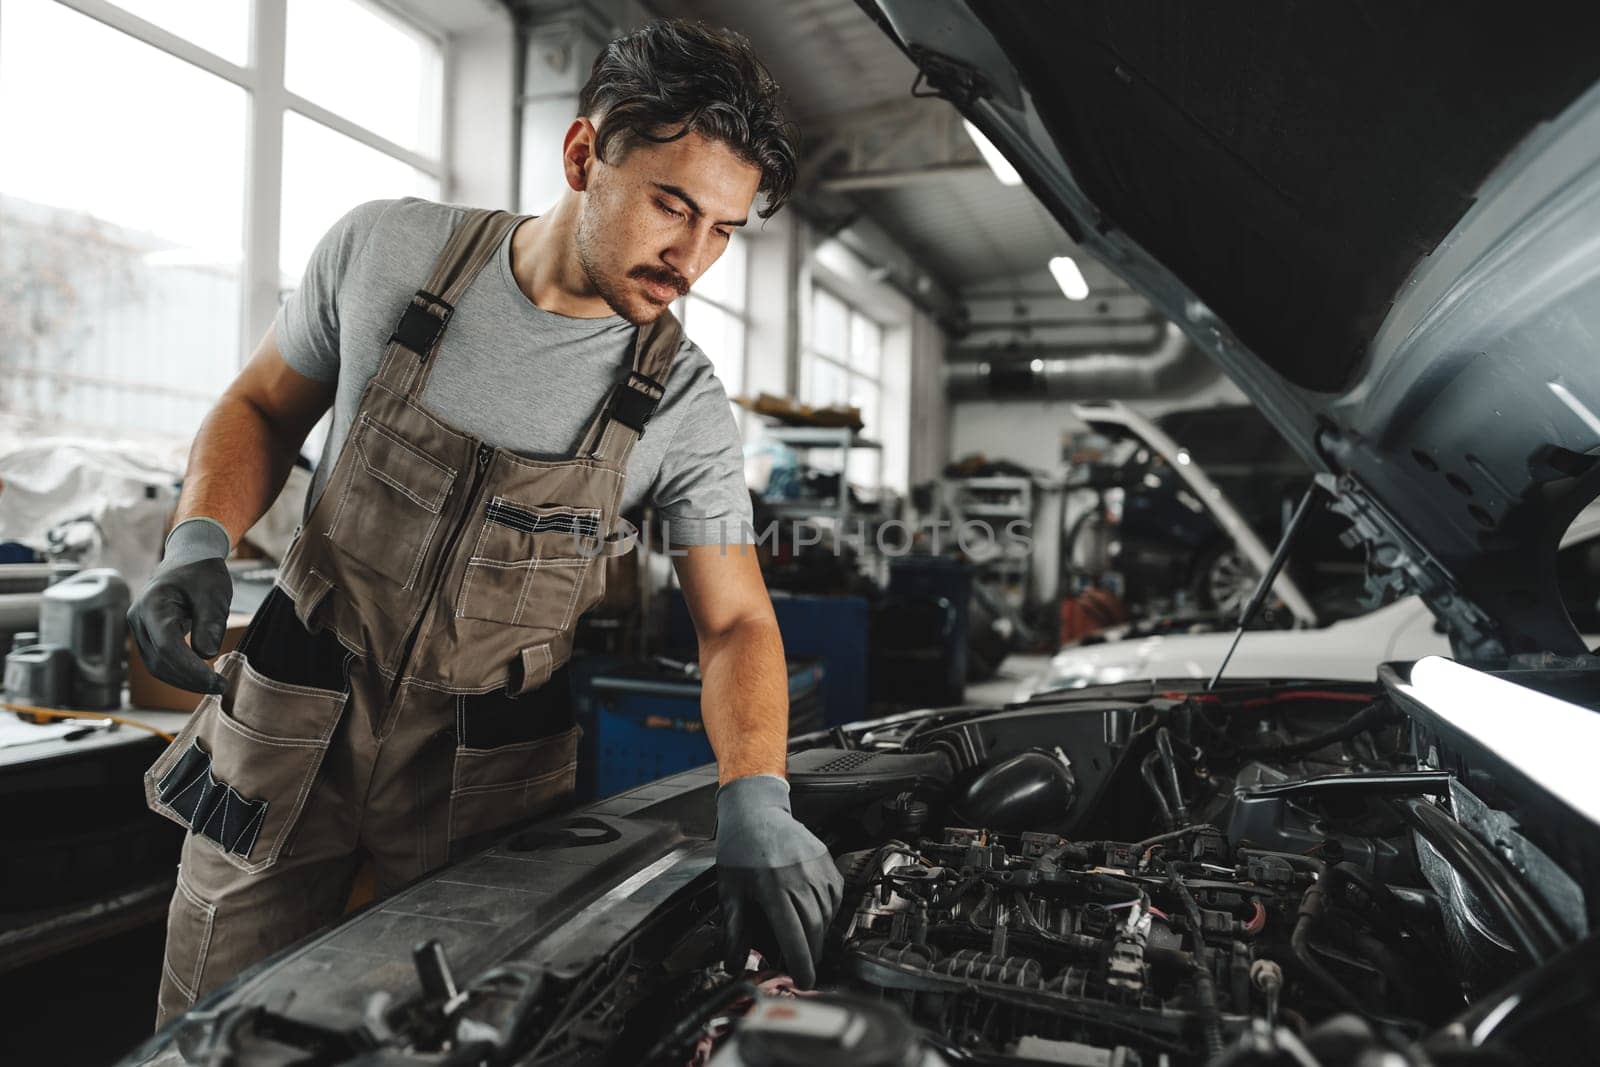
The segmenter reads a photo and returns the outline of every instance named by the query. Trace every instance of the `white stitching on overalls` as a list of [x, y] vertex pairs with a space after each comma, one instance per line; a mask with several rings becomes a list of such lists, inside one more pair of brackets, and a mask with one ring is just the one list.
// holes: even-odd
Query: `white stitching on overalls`
[[[467, 615], [489, 572], [478, 573], [477, 566], [499, 566], [500, 561], [479, 560], [490, 532], [484, 524], [471, 556], [459, 562], [454, 541], [449, 559], [432, 559], [432, 550], [447, 517], [466, 523], [473, 520], [469, 510], [478, 498], [460, 503], [461, 510], [446, 517], [444, 507], [461, 485], [461, 469], [452, 473], [395, 427], [433, 426], [456, 441], [467, 435], [442, 421], [419, 400], [429, 380], [432, 364], [393, 343], [386, 344], [382, 364], [369, 382], [362, 399], [349, 470], [361, 465], [381, 475], [371, 464], [376, 438], [365, 438], [366, 431], [376, 431], [386, 441], [450, 476], [436, 494], [418, 492], [394, 478], [376, 479], [420, 507], [438, 506], [404, 583], [413, 609], [405, 620], [393, 609], [407, 606], [404, 598], [391, 605], [390, 617], [374, 628], [380, 640], [355, 642], [350, 631], [355, 626], [359, 638], [365, 630], [370, 606], [348, 602], [349, 591], [334, 593], [343, 599], [330, 615], [330, 627], [343, 645], [369, 661], [380, 675], [403, 682], [394, 707], [388, 709], [389, 727], [378, 740], [391, 734], [405, 704], [405, 685], [415, 684], [422, 690], [461, 693], [489, 692], [504, 687], [514, 656], [503, 671], [493, 663], [473, 663], [470, 658], [452, 667], [439, 658], [455, 651], [455, 642], [472, 640], [477, 628], [453, 626], [449, 620]], [[601, 456], [580, 453], [546, 461], [496, 448], [491, 491], [504, 478], [515, 479], [520, 471], [571, 472], [571, 481], [559, 475], [550, 485], [569, 488], [553, 494], [564, 500], [571, 491], [580, 500], [605, 502], [605, 533], [612, 532], [625, 490], [626, 458], [616, 454], [626, 446], [629, 451], [635, 439], [602, 405], [592, 416], [591, 424], [600, 423]], [[569, 637], [580, 608], [597, 600], [593, 557], [572, 560], [536, 559], [523, 572], [511, 613], [513, 624], [524, 629], [531, 620]], [[427, 283], [430, 291], [460, 297], [521, 218], [467, 213], [459, 247], [446, 246]], [[552, 619], [533, 618], [537, 570], [566, 566], [560, 577], [573, 579], [564, 611], [558, 601], [548, 605]], [[647, 371], [663, 378], [671, 366], [671, 354], [663, 361], [664, 348], [640, 347], [652, 339], [648, 332], [630, 347], [635, 365], [642, 358]], [[432, 560], [440, 586], [457, 580], [453, 613], [449, 588], [417, 590], [421, 569]], [[404, 643], [391, 639], [403, 621], [405, 630], [416, 634], [417, 658], [407, 663], [398, 662]], [[336, 510], [358, 505], [352, 478], [346, 478]], [[316, 541], [317, 549], [306, 552], [306, 566], [333, 550]], [[393, 412], [382, 425], [375, 418], [393, 404], [403, 406], [405, 416]], [[414, 669], [451, 682], [406, 677], [405, 671]], [[671, 317], [654, 329], [658, 341], [662, 329], [678, 332]], [[473, 685], [487, 673], [496, 675], [488, 685]], [[304, 585], [297, 570], [288, 585]], [[493, 642], [496, 650], [509, 642], [497, 637]], [[541, 600], [536, 614], [543, 615], [547, 607]], [[438, 618], [428, 614], [437, 604]], [[322, 529], [330, 533], [336, 526], [332, 523]], [[338, 529], [344, 529], [341, 516], [336, 520]], [[424, 625], [425, 617], [437, 625]]]

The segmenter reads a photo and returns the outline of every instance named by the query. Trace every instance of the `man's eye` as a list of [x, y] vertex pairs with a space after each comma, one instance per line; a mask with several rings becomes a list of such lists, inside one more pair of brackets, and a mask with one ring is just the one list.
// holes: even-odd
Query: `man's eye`
[[670, 216], [680, 219], [686, 218], [685, 214], [676, 210], [661, 202], [657, 202], [658, 208]]
[[731, 231], [723, 230], [716, 230], [715, 233], [724, 240], [727, 240], [731, 238]]

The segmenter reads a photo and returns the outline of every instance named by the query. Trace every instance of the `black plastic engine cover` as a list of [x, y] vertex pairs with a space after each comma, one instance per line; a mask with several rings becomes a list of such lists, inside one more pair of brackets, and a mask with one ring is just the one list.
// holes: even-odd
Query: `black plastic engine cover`
[[791, 754], [788, 767], [791, 798], [797, 817], [811, 819], [910, 790], [948, 786], [954, 775], [949, 758], [942, 752], [898, 753], [830, 748], [817, 748]]

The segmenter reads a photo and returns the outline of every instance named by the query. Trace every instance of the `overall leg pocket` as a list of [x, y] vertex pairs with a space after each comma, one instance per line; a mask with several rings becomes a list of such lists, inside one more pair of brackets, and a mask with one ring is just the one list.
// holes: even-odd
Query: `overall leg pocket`
[[523, 505], [496, 496], [488, 503], [456, 600], [456, 616], [516, 625], [560, 630], [568, 627], [580, 607], [595, 559], [603, 552], [600, 509], [553, 505]]
[[457, 698], [456, 751], [454, 757], [448, 834], [452, 844], [550, 812], [571, 796], [576, 783], [577, 747], [582, 731], [575, 723], [567, 673], [564, 669], [556, 671], [544, 686], [520, 697], [511, 697], [502, 692], [480, 695], [462, 695]]
[[199, 993], [215, 925], [216, 908], [197, 893], [187, 882], [184, 870], [180, 867], [175, 890], [169, 909], [163, 967], [158, 997], [157, 1028], [193, 1005]]
[[348, 691], [270, 677], [250, 661], [253, 654], [262, 665], [286, 677], [334, 685], [343, 679], [344, 658], [330, 634], [312, 638], [294, 620], [288, 599], [276, 591], [261, 608], [240, 648], [218, 661], [217, 669], [227, 683], [224, 693], [208, 695], [173, 742], [144, 775], [148, 806], [208, 841], [224, 859], [244, 872], [254, 873], [273, 866], [302, 810], [347, 701]]

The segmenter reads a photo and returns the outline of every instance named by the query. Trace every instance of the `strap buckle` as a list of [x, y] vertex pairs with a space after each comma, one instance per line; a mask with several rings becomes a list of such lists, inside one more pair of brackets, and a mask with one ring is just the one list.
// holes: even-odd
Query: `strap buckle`
[[610, 418], [621, 423], [631, 429], [641, 438], [664, 393], [664, 385], [655, 379], [638, 371], [631, 371], [627, 380], [614, 387], [608, 405]]
[[[453, 314], [454, 307], [440, 297], [419, 289], [406, 308], [397, 326], [389, 339], [390, 343], [398, 343], [424, 359], [430, 355]], [[443, 308], [442, 312], [435, 312], [433, 305]]]

